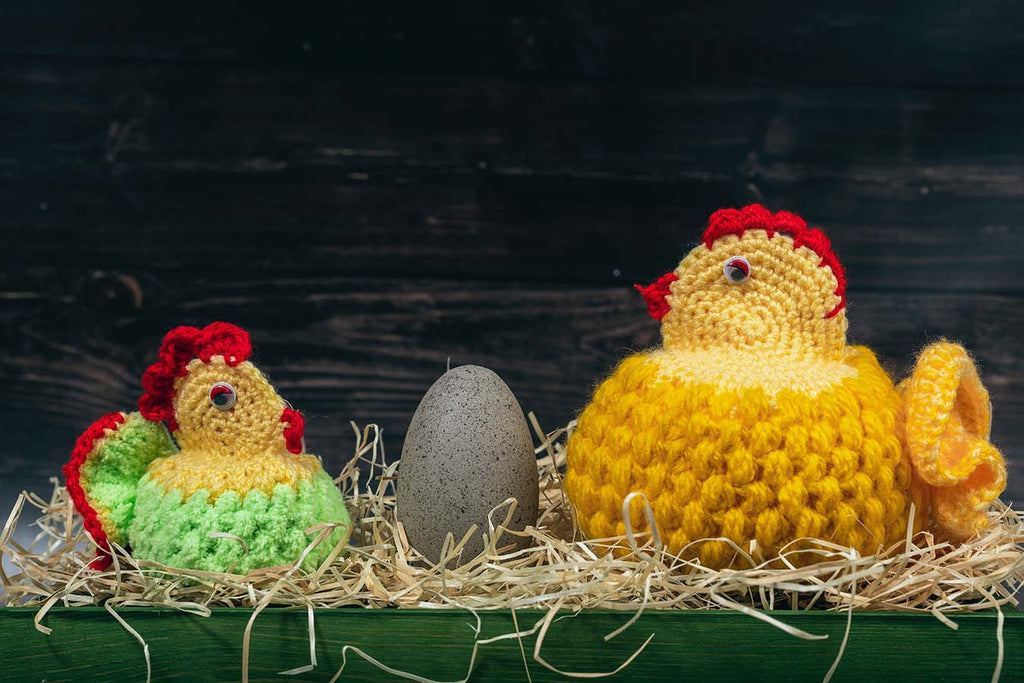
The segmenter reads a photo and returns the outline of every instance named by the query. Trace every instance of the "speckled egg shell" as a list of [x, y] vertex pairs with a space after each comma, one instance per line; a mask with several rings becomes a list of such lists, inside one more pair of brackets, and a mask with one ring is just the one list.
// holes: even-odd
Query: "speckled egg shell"
[[[519, 403], [507, 385], [491, 370], [479, 366], [467, 365], [449, 370], [430, 387], [415, 412], [405, 438], [397, 480], [397, 513], [411, 545], [433, 562], [438, 562], [446, 535], [452, 533], [457, 543], [474, 523], [479, 529], [463, 549], [462, 562], [470, 560], [484, 550], [481, 531], [487, 531], [487, 513], [510, 497], [517, 498], [518, 506], [510, 528], [521, 530], [536, 523], [538, 508], [538, 474], [530, 431]], [[504, 510], [494, 516], [495, 525], [504, 521]], [[503, 536], [502, 545], [513, 540], [511, 536]]]

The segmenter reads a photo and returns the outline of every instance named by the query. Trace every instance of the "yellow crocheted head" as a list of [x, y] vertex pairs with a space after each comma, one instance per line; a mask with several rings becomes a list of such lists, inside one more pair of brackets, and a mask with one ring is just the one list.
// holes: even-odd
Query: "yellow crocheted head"
[[700, 246], [693, 249], [675, 269], [648, 287], [639, 287], [653, 316], [662, 323], [663, 351], [656, 359], [669, 374], [725, 386], [755, 386], [775, 390], [786, 388], [816, 392], [852, 374], [843, 357], [846, 344], [845, 274], [826, 237], [820, 230], [809, 228], [801, 218], [788, 212], [771, 213], [757, 204], [740, 210], [726, 209], [713, 214]]
[[156, 461], [149, 470], [152, 480], [168, 489], [179, 489], [185, 497], [204, 489], [212, 502], [229, 489], [242, 494], [255, 489], [270, 493], [281, 483], [295, 485], [321, 471], [318, 459], [303, 453], [303, 418], [286, 404], [260, 371], [247, 359], [251, 350], [248, 334], [234, 325], [215, 323], [202, 329], [179, 327], [165, 337], [158, 362], [148, 369], [142, 380], [147, 392], [140, 401], [140, 411], [149, 420], [167, 420], [181, 451], [168, 458]]
[[[646, 493], [668, 550], [720, 568], [737, 562], [752, 547], [755, 557], [770, 557], [810, 536], [870, 554], [905, 538], [911, 505], [916, 505], [916, 528], [931, 522], [952, 536], [964, 536], [986, 523], [984, 510], [1006, 483], [1001, 457], [987, 441], [987, 396], [962, 365], [966, 352], [942, 364], [948, 353], [927, 355], [901, 394], [868, 348], [846, 346], [846, 277], [825, 235], [793, 214], [752, 206], [715, 212], [700, 244], [671, 272], [641, 290], [651, 313], [662, 325], [663, 347], [628, 357], [596, 391], [569, 441], [566, 488], [584, 532], [593, 538], [623, 535], [622, 504], [633, 491]], [[629, 517], [633, 529], [644, 528], [645, 520], [636, 498]], [[812, 562], [820, 556], [806, 555], [791, 561]]]
[[839, 307], [843, 300], [835, 293], [839, 285], [835, 273], [821, 263], [823, 257], [806, 245], [796, 246], [792, 235], [747, 229], [743, 234], [729, 234], [717, 238], [710, 246], [699, 245], [687, 255], [674, 272], [677, 279], [671, 283], [668, 297], [669, 311], [661, 321], [665, 348], [683, 350], [715, 348], [787, 355], [804, 359], [809, 355], [835, 360], [841, 357], [847, 326], [845, 310]]
[[[249, 360], [232, 367], [220, 356], [215, 356], [205, 363], [197, 358], [187, 364], [187, 374], [176, 381], [176, 390], [173, 402], [177, 427], [175, 435], [182, 450], [200, 450], [209, 452], [255, 454], [269, 450], [281, 452], [286, 450], [281, 419], [286, 404], [258, 369]], [[231, 405], [227, 410], [218, 406], [218, 396], [222, 405], [230, 401]]]

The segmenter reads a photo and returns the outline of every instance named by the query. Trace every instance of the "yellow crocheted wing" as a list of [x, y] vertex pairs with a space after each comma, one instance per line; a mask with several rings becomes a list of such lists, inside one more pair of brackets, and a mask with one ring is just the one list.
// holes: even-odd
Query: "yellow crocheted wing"
[[974, 362], [962, 346], [944, 340], [924, 348], [918, 359], [912, 375], [900, 384], [899, 389], [904, 398], [907, 448], [917, 476], [930, 487], [934, 521], [954, 537], [966, 538], [987, 524], [986, 510], [1005, 488], [1006, 470], [1002, 455], [988, 440], [991, 422], [991, 407], [988, 394], [980, 379]]

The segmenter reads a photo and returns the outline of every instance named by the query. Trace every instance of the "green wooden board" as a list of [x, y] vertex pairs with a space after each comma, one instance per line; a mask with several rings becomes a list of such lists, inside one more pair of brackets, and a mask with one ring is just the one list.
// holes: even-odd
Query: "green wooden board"
[[[566, 672], [612, 671], [653, 633], [649, 646], [615, 679], [638, 678], [661, 680], [821, 680], [836, 657], [846, 623], [845, 614], [774, 612], [774, 616], [810, 633], [829, 635], [827, 640], [803, 641], [786, 634], [772, 626], [740, 614], [720, 612], [650, 611], [629, 629], [607, 643], [603, 637], [623, 625], [631, 615], [612, 611], [590, 611], [553, 621], [544, 643], [542, 657]], [[342, 665], [344, 646], [356, 646], [389, 666], [436, 680], [459, 680], [466, 674], [472, 650], [474, 617], [462, 611], [341, 609], [316, 611], [315, 624], [318, 664], [315, 670], [289, 678], [278, 673], [310, 663], [306, 611], [267, 609], [258, 616], [252, 635], [249, 680], [328, 680]], [[966, 614], [952, 618], [960, 629], [952, 630], [929, 615], [855, 613], [850, 639], [834, 680], [990, 680], [997, 658], [997, 617], [993, 614]], [[53, 609], [43, 621], [54, 633], [45, 636], [33, 627], [34, 608], [0, 608], [0, 650], [3, 654], [2, 681], [143, 680], [147, 672], [140, 643], [101, 608]], [[137, 608], [117, 612], [149, 643], [154, 680], [237, 680], [241, 677], [242, 640], [251, 611], [222, 609], [207, 618], [165, 610]], [[518, 640], [512, 639], [481, 646], [471, 680], [526, 680], [526, 669]], [[1005, 615], [1002, 681], [1024, 680], [1024, 614]], [[348, 651], [342, 680], [398, 680]], [[510, 612], [482, 613], [482, 639], [515, 631]], [[536, 681], [560, 678], [533, 660], [534, 636], [523, 639], [531, 678]], [[545, 613], [527, 610], [517, 613], [520, 630], [533, 626]]]

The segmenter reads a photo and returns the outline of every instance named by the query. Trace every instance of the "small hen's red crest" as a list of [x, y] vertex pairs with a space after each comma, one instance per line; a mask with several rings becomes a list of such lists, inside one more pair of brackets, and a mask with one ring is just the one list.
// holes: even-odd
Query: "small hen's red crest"
[[248, 332], [230, 323], [214, 322], [201, 329], [185, 326], [177, 327], [166, 334], [161, 345], [157, 361], [146, 370], [141, 381], [146, 393], [139, 399], [139, 409], [144, 418], [155, 421], [168, 420], [170, 431], [177, 431], [173, 405], [175, 380], [187, 374], [187, 365], [195, 357], [208, 364], [212, 357], [218, 355], [223, 356], [228, 365], [235, 366], [248, 359], [251, 354], [251, 344]]
[[725, 235], [733, 234], [741, 237], [748, 230], [764, 230], [771, 239], [776, 233], [782, 233], [792, 237], [794, 248], [805, 246], [815, 252], [821, 259], [819, 266], [828, 266], [837, 280], [836, 295], [840, 297], [840, 303], [825, 317], [833, 317], [846, 306], [846, 276], [827, 236], [820, 230], [808, 227], [806, 222], [798, 215], [785, 211], [773, 213], [760, 204], [752, 204], [740, 209], [721, 209], [712, 214], [702, 239], [705, 246], [710, 249], [716, 240]]

